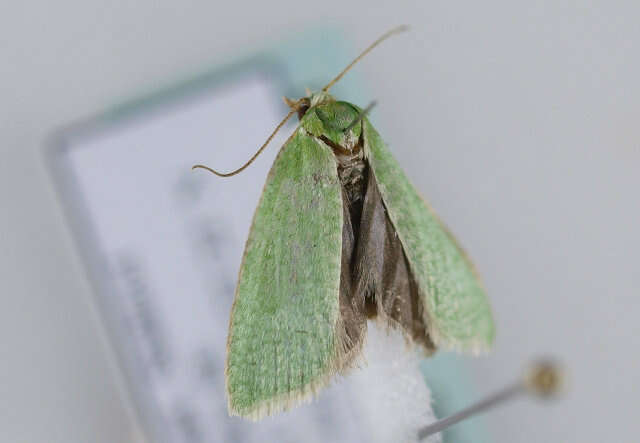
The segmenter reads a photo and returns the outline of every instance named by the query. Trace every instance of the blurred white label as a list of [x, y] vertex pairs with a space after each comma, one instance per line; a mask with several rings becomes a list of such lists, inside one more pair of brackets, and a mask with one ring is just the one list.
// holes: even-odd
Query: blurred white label
[[[346, 385], [326, 390], [315, 403], [258, 423], [228, 417], [224, 383], [224, 367], [228, 321], [236, 279], [251, 219], [271, 163], [292, 128], [285, 128], [260, 158], [240, 175], [224, 179], [190, 167], [201, 162], [228, 171], [242, 165], [262, 143], [283, 115], [269, 81], [258, 74], [247, 74], [222, 87], [205, 89], [191, 97], [124, 118], [114, 124], [70, 138], [63, 155], [75, 194], [71, 207], [82, 208], [81, 230], [90, 233], [81, 245], [90, 259], [93, 276], [98, 281], [100, 305], [119, 354], [135, 401], [150, 438], [168, 442], [340, 442], [372, 440], [375, 427], [367, 400], [366, 392], [374, 387], [361, 386], [356, 390]], [[428, 404], [428, 390], [423, 402]]]

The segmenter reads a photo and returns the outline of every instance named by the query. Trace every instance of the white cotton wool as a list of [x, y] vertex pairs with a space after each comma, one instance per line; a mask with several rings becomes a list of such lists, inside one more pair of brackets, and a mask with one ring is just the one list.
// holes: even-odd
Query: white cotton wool
[[[436, 418], [431, 407], [431, 393], [420, 370], [418, 350], [408, 346], [400, 333], [370, 322], [368, 329], [363, 361], [360, 368], [354, 368], [340, 384], [351, 393], [360, 423], [367, 429], [362, 429], [363, 441], [379, 443], [410, 443], [417, 442], [417, 434], [420, 429], [434, 422]], [[421, 441], [428, 443], [440, 443], [441, 439], [439, 434]]]

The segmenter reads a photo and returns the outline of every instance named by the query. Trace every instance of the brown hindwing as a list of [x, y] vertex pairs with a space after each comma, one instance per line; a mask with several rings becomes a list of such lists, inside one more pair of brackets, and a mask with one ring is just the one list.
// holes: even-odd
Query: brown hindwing
[[355, 239], [349, 211], [348, 198], [343, 189], [343, 221], [341, 269], [339, 303], [342, 323], [340, 327], [341, 333], [341, 346], [340, 351], [342, 355], [340, 359], [342, 368], [348, 368], [361, 350], [367, 330], [366, 317], [363, 306], [353, 294], [353, 289], [351, 271], [351, 261], [355, 247]]
[[388, 216], [372, 170], [368, 166], [364, 172], [366, 183], [366, 189], [360, 218], [357, 223], [351, 222], [351, 226], [359, 226], [354, 232], [355, 246], [350, 262], [351, 274], [351, 297], [358, 311], [364, 310], [368, 317], [378, 316], [391, 327], [401, 330], [410, 341], [421, 345], [427, 353], [431, 353], [436, 349], [428, 334], [424, 320], [423, 309], [417, 286], [401, 243]]
[[367, 318], [377, 317], [390, 327], [400, 330], [409, 341], [420, 345], [427, 355], [433, 353], [436, 348], [429, 335], [424, 319], [424, 308], [416, 283], [400, 240], [388, 215], [373, 172], [362, 155], [362, 138], [352, 155], [344, 155], [344, 150], [326, 142], [333, 149], [338, 161], [338, 175], [342, 184], [343, 214], [342, 256], [340, 288], [341, 336], [341, 368], [347, 368], [361, 350], [367, 328]]

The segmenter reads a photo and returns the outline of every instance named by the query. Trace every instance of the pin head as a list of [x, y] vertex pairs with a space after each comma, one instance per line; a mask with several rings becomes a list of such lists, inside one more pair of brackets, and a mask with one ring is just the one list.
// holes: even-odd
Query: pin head
[[525, 379], [525, 384], [529, 391], [541, 397], [549, 397], [555, 395], [560, 391], [562, 384], [562, 372], [558, 364], [550, 360], [541, 360], [533, 365], [529, 371]]

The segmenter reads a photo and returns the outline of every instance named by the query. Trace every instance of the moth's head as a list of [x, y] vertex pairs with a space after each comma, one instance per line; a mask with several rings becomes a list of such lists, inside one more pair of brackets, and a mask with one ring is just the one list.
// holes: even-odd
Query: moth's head
[[326, 103], [335, 102], [335, 100], [328, 92], [324, 91], [312, 92], [308, 89], [306, 89], [307, 95], [297, 100], [294, 100], [284, 97], [285, 103], [293, 110], [297, 112], [299, 120], [301, 120], [310, 108]]
[[407, 26], [400, 26], [385, 33], [366, 49], [332, 80], [318, 92], [313, 93], [307, 89], [307, 96], [294, 101], [284, 96], [284, 101], [292, 109], [279, 124], [267, 140], [247, 163], [236, 170], [229, 173], [222, 173], [203, 165], [193, 165], [193, 169], [199, 168], [207, 170], [221, 177], [228, 177], [238, 174], [251, 164], [270, 142], [278, 131], [295, 114], [297, 114], [301, 122], [301, 126], [309, 133], [319, 138], [330, 146], [336, 151], [352, 154], [358, 150], [358, 144], [362, 131], [362, 122], [365, 115], [376, 102], [371, 103], [368, 107], [361, 111], [352, 105], [344, 102], [337, 102], [327, 91], [345, 75], [351, 68], [355, 64], [377, 45], [392, 35], [406, 30]]
[[296, 111], [303, 127], [306, 131], [332, 145], [337, 150], [351, 152], [356, 146], [361, 133], [361, 125], [359, 125], [359, 110], [349, 103], [338, 101], [326, 91], [312, 93], [308, 91], [307, 96], [297, 100], [292, 100], [284, 97], [284, 101], [292, 110]]

